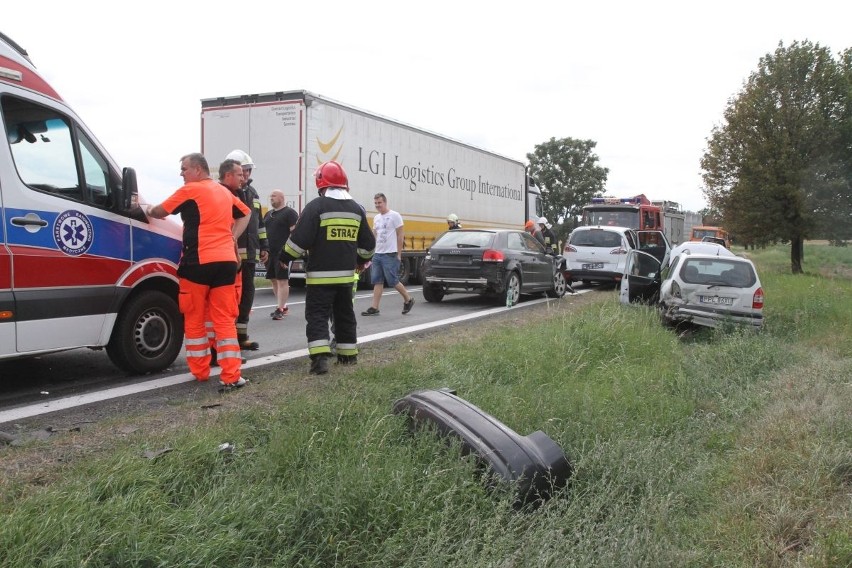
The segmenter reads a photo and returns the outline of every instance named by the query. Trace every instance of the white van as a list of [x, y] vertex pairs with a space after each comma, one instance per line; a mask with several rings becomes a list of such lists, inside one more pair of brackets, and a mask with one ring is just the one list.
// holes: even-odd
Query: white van
[[58, 94], [38, 73], [24, 50], [0, 32], [0, 122], [6, 135], [0, 151], [0, 360], [82, 347], [105, 348], [113, 363], [130, 374], [162, 370], [174, 361], [182, 346], [182, 320], [177, 305], [177, 267], [181, 246], [181, 227], [173, 221], [148, 220], [137, 204], [136, 174], [131, 168], [121, 169]]

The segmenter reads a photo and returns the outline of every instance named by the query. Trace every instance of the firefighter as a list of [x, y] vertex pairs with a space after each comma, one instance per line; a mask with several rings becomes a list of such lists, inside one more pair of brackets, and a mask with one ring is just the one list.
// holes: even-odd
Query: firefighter
[[306, 329], [311, 374], [321, 375], [328, 372], [331, 353], [328, 318], [334, 315], [337, 359], [339, 364], [357, 364], [357, 344], [356, 321], [352, 299], [352, 289], [356, 268], [361, 269], [372, 257], [375, 246], [375, 238], [369, 226], [364, 209], [349, 194], [348, 178], [342, 166], [333, 160], [319, 166], [314, 175], [319, 197], [309, 202], [302, 211], [297, 223], [279, 255], [279, 262], [285, 266], [290, 262], [307, 255], [305, 309]]
[[247, 382], [241, 375], [241, 357], [235, 325], [238, 308], [234, 285], [238, 267], [236, 244], [239, 235], [245, 231], [250, 219], [250, 209], [223, 186], [210, 178], [209, 166], [203, 155], [195, 153], [181, 157], [181, 175], [186, 183], [161, 204], [147, 207], [147, 216], [161, 219], [170, 214], [180, 213], [183, 224], [183, 240], [181, 257], [177, 273], [179, 280], [179, 307], [184, 316], [184, 327], [187, 362], [191, 372], [198, 381], [208, 381], [210, 373], [210, 353], [205, 322], [207, 311], [213, 324], [221, 372], [220, 383], [227, 387], [241, 387]]
[[558, 255], [558, 246], [556, 237], [551, 228], [552, 226], [545, 217], [540, 217], [538, 221], [540, 232], [543, 238], [546, 251], [549, 254]]
[[544, 246], [544, 238], [540, 230], [535, 222], [531, 220], [525, 222], [524, 230], [530, 234]]
[[226, 156], [226, 160], [234, 160], [242, 166], [244, 180], [242, 187], [236, 190], [231, 189], [251, 210], [251, 216], [248, 228], [238, 241], [238, 249], [242, 260], [240, 277], [242, 286], [239, 305], [239, 312], [236, 322], [239, 343], [242, 350], [259, 350], [259, 343], [249, 340], [248, 325], [255, 292], [254, 282], [256, 262], [266, 263], [268, 256], [268, 244], [261, 203], [258, 193], [252, 185], [251, 174], [255, 166], [251, 157], [244, 151], [237, 149], [231, 152]]
[[447, 217], [448, 230], [457, 230], [462, 228], [462, 227], [459, 221], [459, 217], [456, 214], [452, 213]]

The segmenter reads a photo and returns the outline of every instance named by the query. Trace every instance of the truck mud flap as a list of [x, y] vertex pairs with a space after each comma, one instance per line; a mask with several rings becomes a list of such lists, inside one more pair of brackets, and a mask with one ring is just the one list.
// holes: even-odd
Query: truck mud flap
[[542, 431], [536, 431], [527, 436], [521, 436], [492, 416], [447, 389], [416, 391], [396, 401], [393, 406], [393, 413], [409, 415], [411, 429], [433, 424], [441, 435], [457, 437], [461, 442], [463, 455], [472, 455], [501, 479], [516, 485], [517, 490], [514, 506], [537, 505], [546, 500], [566, 485], [572, 473], [572, 466], [559, 446]]

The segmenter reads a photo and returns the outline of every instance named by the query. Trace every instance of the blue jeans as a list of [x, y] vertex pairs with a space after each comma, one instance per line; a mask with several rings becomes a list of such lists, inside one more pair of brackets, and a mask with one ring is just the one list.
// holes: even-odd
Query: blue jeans
[[389, 287], [394, 287], [399, 281], [399, 277], [400, 259], [396, 258], [398, 253], [379, 253], [374, 255], [372, 259], [371, 269], [371, 282], [374, 286], [383, 283]]

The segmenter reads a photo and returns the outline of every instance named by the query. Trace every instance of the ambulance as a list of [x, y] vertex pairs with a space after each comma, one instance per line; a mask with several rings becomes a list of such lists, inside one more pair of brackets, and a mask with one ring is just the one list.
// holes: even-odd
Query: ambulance
[[181, 246], [181, 227], [176, 221], [148, 219], [140, 206], [134, 169], [120, 168], [59, 94], [39, 74], [24, 49], [0, 32], [0, 122], [7, 137], [0, 148], [0, 360], [25, 357], [77, 348], [105, 349], [114, 364], [130, 375], [160, 371], [172, 364], [182, 348], [183, 330], [177, 303], [178, 280], [176, 274]]

